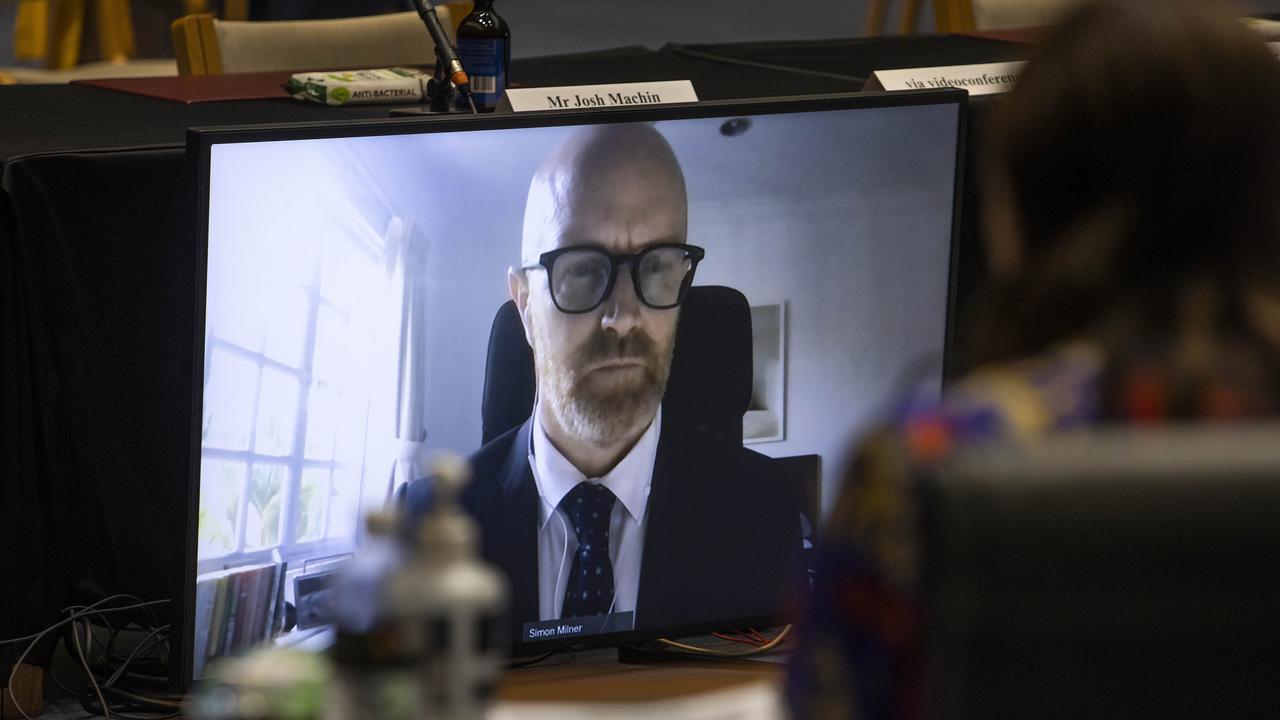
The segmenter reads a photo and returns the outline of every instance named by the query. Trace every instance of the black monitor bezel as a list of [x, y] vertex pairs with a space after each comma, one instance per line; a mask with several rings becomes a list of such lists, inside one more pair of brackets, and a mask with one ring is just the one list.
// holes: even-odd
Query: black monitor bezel
[[[175, 633], [176, 647], [172, 648], [171, 682], [183, 690], [193, 682], [194, 614], [198, 538], [194, 520], [198, 517], [201, 440], [200, 423], [203, 395], [205, 313], [206, 309], [210, 162], [212, 147], [221, 144], [489, 130], [763, 115], [834, 110], [935, 105], [956, 105], [956, 162], [953, 171], [953, 203], [942, 375], [944, 382], [951, 378], [957, 263], [963, 189], [968, 92], [952, 89], [833, 94], [570, 111], [546, 111], [510, 114], [454, 115], [189, 128], [187, 135], [187, 155], [197, 202], [194, 353], [186, 544], [180, 632]], [[784, 619], [776, 616], [733, 619], [646, 630], [636, 630], [578, 638], [516, 642], [512, 651], [518, 655], [533, 655], [557, 650], [616, 645], [739, 627], [767, 627]]]

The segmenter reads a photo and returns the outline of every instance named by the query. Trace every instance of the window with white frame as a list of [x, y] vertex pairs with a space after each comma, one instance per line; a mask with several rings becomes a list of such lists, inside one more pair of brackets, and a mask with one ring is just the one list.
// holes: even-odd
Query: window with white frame
[[[376, 329], [382, 295], [370, 291], [386, 284], [382, 269], [385, 241], [353, 213], [345, 223], [318, 223], [317, 234], [289, 244], [288, 258], [275, 257], [276, 271], [259, 267], [245, 270], [243, 282], [224, 282], [215, 289], [232, 297], [216, 297], [211, 283], [206, 338], [198, 539], [199, 572], [266, 560], [278, 548], [285, 561], [350, 551], [353, 547], [367, 467]], [[249, 262], [253, 254], [242, 252], [230, 262]]]

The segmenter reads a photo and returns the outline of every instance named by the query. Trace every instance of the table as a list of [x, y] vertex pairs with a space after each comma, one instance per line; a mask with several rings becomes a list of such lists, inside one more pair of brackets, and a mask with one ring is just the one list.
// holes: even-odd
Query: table
[[762, 659], [680, 659], [651, 664], [621, 664], [614, 649], [596, 649], [551, 657], [539, 664], [507, 671], [498, 685], [498, 699], [509, 702], [560, 701], [635, 703], [716, 691], [753, 683], [781, 683], [784, 653], [778, 650]]
[[[22, 591], [0, 593], [0, 638], [44, 628], [72, 598], [96, 598], [121, 589], [149, 598], [182, 597], [191, 434], [189, 416], [195, 308], [195, 178], [185, 156], [186, 127], [384, 117], [388, 108], [376, 106], [329, 108], [285, 100], [235, 101], [186, 105], [84, 86], [0, 86], [0, 513], [0, 582]], [[977, 37], [925, 36], [870, 39], [668, 46], [656, 51], [631, 47], [586, 54], [517, 60], [512, 79], [528, 86], [689, 78], [704, 100], [857, 91], [873, 69], [1001, 61], [1025, 55], [1025, 46]], [[959, 295], [979, 270], [972, 181], [966, 193], [959, 270]]]

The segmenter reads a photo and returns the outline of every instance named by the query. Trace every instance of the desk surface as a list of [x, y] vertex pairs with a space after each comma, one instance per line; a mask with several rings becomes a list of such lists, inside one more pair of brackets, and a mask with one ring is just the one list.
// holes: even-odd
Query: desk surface
[[[751, 706], [751, 712], [768, 717], [779, 692], [784, 668], [778, 655], [772, 660], [681, 660], [648, 665], [618, 663], [614, 649], [600, 649], [555, 656], [537, 665], [508, 671], [499, 683], [492, 718], [526, 718], [533, 704], [570, 711], [576, 717], [586, 717], [594, 707], [609, 706], [611, 715], [642, 717], [657, 703], [668, 709], [670, 702], [713, 694], [716, 701], [724, 700], [720, 692], [738, 690], [744, 695], [735, 699]], [[71, 720], [85, 716], [79, 701], [65, 697], [48, 698], [37, 720]], [[550, 717], [544, 709], [537, 717]], [[763, 685], [763, 691], [751, 692]]]
[[[691, 79], [701, 99], [712, 100], [859, 91], [867, 75], [876, 69], [944, 65], [1010, 59], [1026, 52], [1025, 46], [994, 40], [959, 36], [920, 36], [798, 42], [767, 42], [714, 45], [671, 45], [656, 51], [638, 47], [513, 61], [512, 80], [528, 86]], [[0, 167], [15, 157], [36, 153], [183, 146], [187, 127], [286, 122], [308, 122], [388, 116], [388, 106], [329, 107], [286, 99], [233, 101], [186, 104], [83, 85], [0, 85]]]
[[[647, 664], [632, 664], [619, 662], [616, 649], [598, 649], [553, 656], [538, 664], [509, 671], [499, 684], [498, 694], [501, 700], [510, 701], [642, 702], [715, 691], [757, 682], [781, 682], [786, 652], [779, 650], [756, 659], [680, 659]], [[732, 648], [734, 644], [722, 643]]]

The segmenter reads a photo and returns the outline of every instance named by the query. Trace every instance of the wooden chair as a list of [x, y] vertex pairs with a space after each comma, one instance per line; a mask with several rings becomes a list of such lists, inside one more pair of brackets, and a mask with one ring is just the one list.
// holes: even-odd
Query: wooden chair
[[[935, 25], [938, 32], [947, 33], [970, 32], [978, 28], [975, 18], [975, 5], [982, 4], [984, 0], [934, 0]], [[1009, 0], [1015, 3], [1019, 0]]]
[[17, 60], [41, 60], [49, 69], [66, 70], [79, 64], [88, 7], [93, 9], [97, 33], [97, 41], [104, 59], [114, 62], [124, 62], [136, 54], [136, 42], [128, 0], [95, 0], [91, 3], [84, 0], [23, 0], [18, 3], [14, 29], [14, 55]]
[[[871, 36], [878, 36], [884, 33], [885, 26], [893, 0], [870, 0], [864, 30], [864, 35]], [[902, 34], [915, 32], [922, 0], [906, 0], [899, 21], [897, 32]], [[935, 0], [935, 5], [939, 5], [948, 0]]]
[[[222, 0], [221, 5], [222, 9], [221, 20], [250, 20], [249, 0]], [[184, 15], [192, 15], [210, 12], [208, 0], [182, 0]]]
[[[402, 65], [430, 65], [434, 63], [434, 45], [421, 20], [414, 11], [384, 15], [326, 20], [270, 21], [235, 21], [215, 19], [211, 14], [188, 15], [171, 23], [171, 35], [180, 75], [194, 75], [289, 70], [383, 67]], [[456, 31], [465, 2], [436, 5], [442, 23]]]
[[[1065, 10], [1079, 0], [933, 0], [936, 30], [940, 33], [954, 33], [1003, 28], [1040, 26], [1051, 24]], [[864, 34], [873, 36], [882, 34], [892, 5], [892, 0], [870, 0]], [[897, 29], [899, 33], [916, 32], [922, 0], [906, 0], [902, 9]]]

